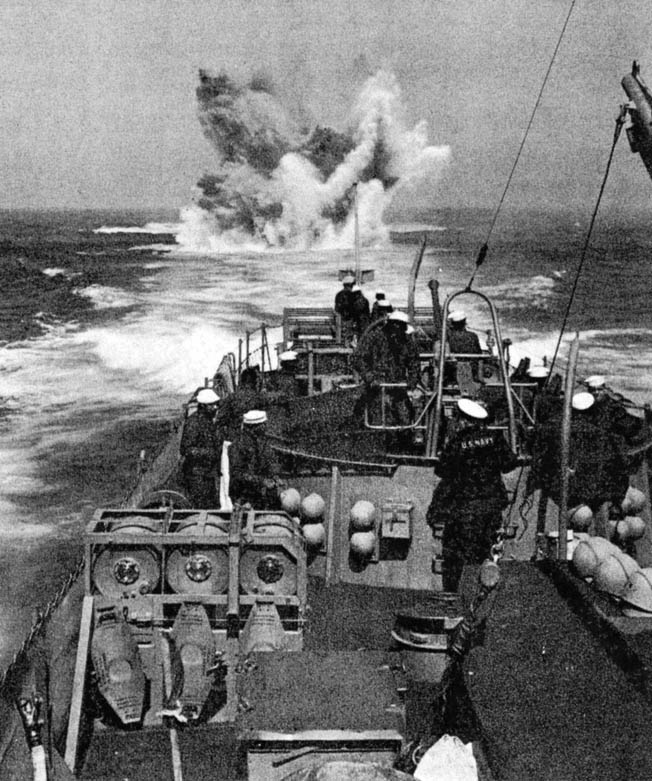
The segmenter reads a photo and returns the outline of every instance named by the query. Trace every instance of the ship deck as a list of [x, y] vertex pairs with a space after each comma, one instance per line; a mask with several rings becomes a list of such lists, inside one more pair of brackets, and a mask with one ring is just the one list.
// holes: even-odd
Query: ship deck
[[603, 597], [588, 589], [563, 566], [556, 564], [552, 579], [530, 562], [505, 562], [501, 568], [504, 578], [497, 593], [482, 645], [471, 652], [464, 667], [464, 682], [491, 767], [506, 781], [552, 781], [602, 779], [633, 781], [652, 778], [652, 705], [648, 678], [652, 669], [652, 620], [618, 618]]
[[[396, 612], [427, 604], [428, 596], [418, 590], [374, 587], [348, 583], [326, 584], [320, 577], [309, 578], [310, 611], [305, 630], [303, 652], [264, 652], [253, 656], [254, 665], [238, 675], [237, 688], [239, 707], [235, 722], [176, 729], [174, 739], [168, 729], [157, 727], [135, 731], [110, 729], [96, 724], [80, 778], [107, 781], [115, 779], [152, 779], [152, 768], [156, 768], [156, 779], [174, 779], [172, 740], [176, 742], [184, 779], [247, 779], [246, 745], [258, 733], [296, 734], [298, 740], [314, 731], [332, 730], [368, 733], [370, 740], [382, 733], [402, 736], [405, 732], [405, 714], [408, 710], [411, 730], [424, 725], [432, 718], [432, 697], [424, 696], [424, 689], [433, 692], [430, 684], [408, 682], [404, 698], [397, 695], [397, 686], [403, 679], [400, 673], [401, 656], [390, 635]], [[291, 753], [279, 755], [290, 773], [295, 768]], [[297, 747], [296, 756], [302, 758], [305, 751]]]

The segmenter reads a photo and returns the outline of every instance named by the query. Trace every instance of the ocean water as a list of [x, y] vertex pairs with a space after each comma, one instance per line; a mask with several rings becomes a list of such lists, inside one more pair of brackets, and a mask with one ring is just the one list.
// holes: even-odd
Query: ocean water
[[[37, 606], [42, 605], [80, 554], [80, 534], [89, 508], [118, 504], [133, 483], [139, 451], [162, 443], [185, 397], [213, 373], [223, 353], [237, 350], [239, 336], [263, 322], [278, 326], [285, 306], [330, 305], [339, 287], [337, 270], [353, 265], [353, 250], [323, 246], [317, 250], [261, 250], [245, 244], [219, 252], [199, 252], [173, 214], [102, 212], [0, 212], [0, 276], [3, 291], [0, 318], [0, 565], [4, 580], [0, 601], [0, 668], [20, 642]], [[598, 220], [560, 354], [562, 368], [571, 334], [578, 331], [582, 340], [578, 374], [605, 373], [613, 387], [641, 404], [649, 398], [652, 375], [652, 324], [648, 315], [652, 281], [649, 264], [652, 234], [642, 218], [607, 216]], [[505, 337], [512, 338], [512, 360], [530, 354], [535, 362], [553, 354], [586, 233], [588, 215], [524, 212], [501, 218], [473, 287], [495, 300]], [[417, 305], [429, 305], [428, 278], [439, 278], [442, 296], [467, 285], [491, 215], [473, 210], [413, 216], [432, 227], [417, 291]], [[405, 304], [415, 244], [384, 242], [362, 250], [362, 267], [375, 269], [375, 281], [364, 288], [369, 299], [381, 287], [395, 305]], [[479, 300], [469, 297], [463, 302], [471, 326], [484, 333], [490, 316]]]

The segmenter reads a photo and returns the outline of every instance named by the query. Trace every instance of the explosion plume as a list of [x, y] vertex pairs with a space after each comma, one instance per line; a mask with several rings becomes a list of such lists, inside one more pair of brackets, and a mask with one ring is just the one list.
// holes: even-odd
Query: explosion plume
[[210, 248], [216, 236], [245, 241], [262, 241], [268, 245], [302, 248], [315, 245], [344, 246], [352, 243], [352, 187], [357, 183], [361, 241], [369, 245], [387, 237], [381, 216], [393, 197], [400, 192], [408, 195], [437, 183], [449, 157], [449, 147], [429, 145], [425, 122], [409, 130], [404, 124], [399, 85], [392, 75], [381, 70], [365, 83], [352, 108], [349, 130], [343, 132], [327, 127], [300, 128], [277, 99], [270, 81], [262, 75], [255, 75], [246, 86], [239, 86], [225, 74], [214, 76], [200, 70], [197, 92], [200, 123], [216, 154], [216, 167], [197, 182], [201, 192], [197, 205], [184, 212], [185, 225], [178, 239], [182, 243]]

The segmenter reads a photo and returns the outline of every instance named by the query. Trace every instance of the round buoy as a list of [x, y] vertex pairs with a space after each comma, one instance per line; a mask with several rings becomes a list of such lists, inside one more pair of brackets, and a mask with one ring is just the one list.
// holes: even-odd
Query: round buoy
[[325, 503], [322, 497], [319, 494], [313, 493], [303, 499], [300, 506], [300, 512], [303, 522], [316, 521], [323, 517], [325, 510]]
[[360, 558], [370, 558], [375, 549], [376, 539], [375, 533], [371, 531], [361, 531], [352, 534], [350, 540], [350, 550], [353, 555]]
[[649, 613], [652, 618], [652, 568], [643, 568], [633, 573], [630, 578], [623, 593], [623, 600], [638, 610], [630, 610], [626, 607], [623, 612], [628, 616], [634, 616], [638, 615], [638, 611], [642, 611], [644, 615]]
[[318, 548], [324, 544], [326, 537], [325, 527], [323, 523], [307, 523], [302, 526], [302, 531], [307, 544], [311, 547]]
[[280, 496], [281, 506], [285, 512], [292, 516], [297, 516], [301, 505], [301, 497], [299, 491], [294, 488], [288, 488], [283, 491]]
[[608, 540], [599, 536], [591, 536], [586, 543], [593, 549], [597, 556], [599, 561], [603, 560], [609, 555], [618, 550], [617, 546], [616, 546]]
[[586, 542], [580, 541], [573, 553], [572, 563], [576, 571], [580, 577], [585, 578], [593, 577], [594, 572], [599, 563], [598, 556], [591, 546]]
[[617, 556], [610, 554], [599, 563], [594, 572], [594, 578], [593, 583], [596, 589], [607, 593], [616, 597], [621, 597], [629, 579], [625, 566]]
[[570, 528], [579, 531], [585, 531], [590, 525], [594, 517], [592, 510], [587, 505], [581, 504], [571, 509], [568, 514], [568, 521]]
[[375, 509], [373, 503], [365, 500], [359, 500], [352, 506], [350, 513], [351, 525], [355, 531], [368, 531], [374, 529]]
[[646, 524], [643, 518], [636, 516], [627, 516], [624, 520], [628, 527], [628, 535], [627, 539], [634, 540], [640, 539], [645, 534]]
[[628, 578], [635, 572], [641, 568], [637, 561], [631, 556], [620, 550], [619, 550], [613, 554], [623, 566], [627, 574]]
[[609, 520], [608, 525], [611, 529], [613, 523], [613, 529], [611, 539], [614, 539], [615, 541], [622, 540], [626, 540], [630, 538], [630, 528], [625, 520], [619, 520], [615, 522]]
[[623, 512], [627, 515], [640, 513], [646, 503], [646, 498], [645, 493], [631, 486], [629, 486], [621, 505]]

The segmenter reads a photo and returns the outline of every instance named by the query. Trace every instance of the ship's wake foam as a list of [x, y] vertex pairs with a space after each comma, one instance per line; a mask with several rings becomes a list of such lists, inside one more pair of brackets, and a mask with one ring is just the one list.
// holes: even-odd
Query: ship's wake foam
[[198, 183], [201, 195], [196, 204], [184, 210], [176, 241], [184, 248], [195, 251], [216, 251], [235, 248], [252, 250], [271, 246], [290, 249], [351, 247], [354, 239], [353, 195], [356, 183], [361, 244], [369, 246], [381, 244], [388, 236], [382, 217], [390, 205], [409, 202], [416, 197], [431, 204], [450, 155], [449, 147], [430, 145], [425, 121], [410, 129], [405, 122], [399, 86], [394, 76], [381, 70], [367, 81], [359, 93], [350, 114], [349, 129], [343, 132], [321, 126], [303, 127], [286, 111], [265, 78], [256, 77], [246, 86], [238, 86], [226, 75], [212, 76], [201, 70], [197, 93], [200, 123], [216, 154], [215, 172], [205, 174]]

